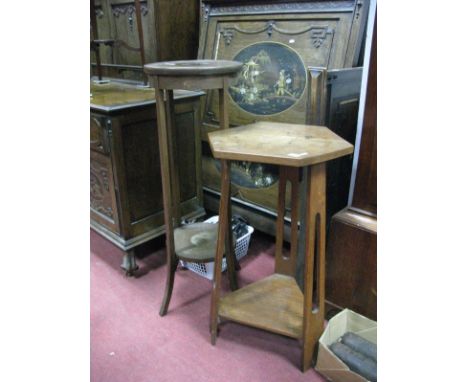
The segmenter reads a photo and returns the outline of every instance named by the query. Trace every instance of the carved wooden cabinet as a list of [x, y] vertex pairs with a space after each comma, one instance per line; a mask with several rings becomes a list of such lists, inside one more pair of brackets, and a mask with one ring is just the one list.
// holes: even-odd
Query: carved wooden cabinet
[[[361, 69], [350, 69], [360, 64], [362, 52], [363, 38], [369, 6], [369, 0], [323, 1], [306, 1], [254, 0], [250, 1], [202, 0], [200, 10], [200, 36], [198, 57], [236, 60], [244, 63], [244, 67], [229, 89], [229, 112], [231, 125], [240, 125], [258, 121], [274, 121], [303, 124], [308, 123], [323, 124], [348, 141], [354, 144], [361, 76]], [[265, 232], [274, 234], [278, 188], [278, 167], [247, 163], [232, 163], [233, 211], [248, 217], [252, 225]], [[329, 216], [346, 206], [352, 160], [350, 156], [328, 164], [328, 186], [330, 198], [327, 212]], [[219, 197], [220, 165], [213, 159], [208, 144], [203, 143], [203, 179], [206, 208], [217, 210]], [[203, 105], [202, 136], [205, 141], [207, 132], [219, 129], [218, 100], [217, 92], [209, 92]]]
[[[199, 6], [198, 0], [140, 0], [144, 50], [146, 63], [165, 60], [192, 59], [196, 57], [197, 50]], [[135, 4], [133, 0], [94, 0], [98, 35], [100, 39], [110, 39], [119, 40], [131, 47], [139, 47], [139, 40]], [[139, 51], [116, 46], [101, 46], [100, 50], [101, 60], [104, 75], [110, 77], [143, 80], [142, 64]], [[95, 69], [95, 58], [93, 54], [91, 58], [93, 69]]]
[[[136, 267], [132, 250], [138, 245], [164, 233], [163, 209], [158, 144], [157, 138], [154, 89], [144, 88], [133, 85], [112, 82], [105, 84], [91, 84], [90, 144], [90, 193], [91, 227], [125, 252], [123, 267], [130, 274]], [[199, 116], [199, 102], [202, 92], [175, 91], [176, 131], [175, 138], [181, 188], [182, 214], [187, 218], [202, 216], [204, 212], [202, 204]]]

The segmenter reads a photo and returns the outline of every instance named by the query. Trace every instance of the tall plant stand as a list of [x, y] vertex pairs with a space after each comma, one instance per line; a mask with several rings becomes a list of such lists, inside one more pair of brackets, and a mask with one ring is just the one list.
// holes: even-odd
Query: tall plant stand
[[[326, 161], [353, 153], [353, 146], [323, 126], [300, 125], [268, 122], [259, 122], [250, 125], [209, 133], [208, 137], [214, 157], [221, 160], [222, 176], [220, 211], [220, 219], [212, 295], [210, 325], [212, 345], [216, 342], [219, 320], [224, 319], [298, 339], [302, 344], [302, 371], [306, 371], [311, 365], [315, 346], [324, 328], [325, 275]], [[233, 160], [280, 165], [278, 208], [276, 236], [275, 274], [220, 297], [221, 266], [230, 200], [230, 178], [229, 163]], [[289, 252], [283, 252], [283, 241], [286, 186], [289, 181], [291, 189], [291, 246]]]
[[[229, 129], [229, 123], [227, 101], [227, 90], [230, 82], [242, 68], [242, 63], [224, 60], [187, 60], [159, 62], [145, 65], [144, 70], [149, 77], [152, 85], [155, 88], [162, 185], [166, 239], [167, 269], [166, 288], [159, 315], [164, 316], [167, 312], [173, 288], [175, 272], [180, 259], [189, 262], [204, 263], [213, 261], [217, 248], [222, 257], [225, 251], [230, 285], [233, 290], [237, 289], [235, 270], [238, 266], [235, 258], [230, 221], [230, 211], [222, 217], [229, 220], [224, 222], [221, 218], [219, 224], [224, 227], [224, 233], [227, 237], [226, 250], [224, 245], [226, 237], [223, 236], [223, 247], [221, 251], [216, 241], [218, 230], [217, 225], [206, 223], [198, 223], [183, 225], [181, 221], [180, 204], [180, 175], [178, 167], [174, 122], [174, 89], [192, 90], [197, 89], [218, 89], [220, 102], [219, 108], [220, 124], [221, 129]], [[196, 150], [200, 152], [200, 137], [196, 137], [194, 143]]]

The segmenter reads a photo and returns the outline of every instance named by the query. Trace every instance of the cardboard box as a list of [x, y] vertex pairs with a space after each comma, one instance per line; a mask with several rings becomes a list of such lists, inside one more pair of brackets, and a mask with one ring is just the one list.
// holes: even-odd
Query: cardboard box
[[338, 358], [332, 353], [328, 346], [336, 341], [347, 332], [352, 332], [359, 335], [377, 345], [377, 325], [376, 321], [371, 320], [348, 309], [345, 309], [331, 319], [319, 340], [319, 344], [317, 360], [315, 368], [318, 372], [333, 382], [368, 382], [365, 378], [352, 371]]

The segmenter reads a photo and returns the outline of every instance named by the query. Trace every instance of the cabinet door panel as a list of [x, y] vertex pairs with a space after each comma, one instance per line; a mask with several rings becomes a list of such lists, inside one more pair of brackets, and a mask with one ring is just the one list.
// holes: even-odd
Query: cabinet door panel
[[[152, 112], [147, 119], [142, 118], [138, 121], [125, 120], [122, 124], [122, 149], [125, 166], [125, 177], [131, 224], [135, 223], [151, 216], [163, 210], [160, 165], [160, 160], [158, 148], [159, 144], [157, 134], [156, 121]], [[194, 115], [193, 110], [182, 113], [176, 111], [176, 151], [180, 182], [181, 201], [185, 202], [197, 196], [196, 162]]]
[[156, 123], [153, 116], [129, 123], [126, 121], [122, 123], [122, 151], [124, 167], [126, 196], [127, 194], [130, 224], [134, 223], [146, 218], [163, 209], [159, 152], [157, 149], [158, 145]]

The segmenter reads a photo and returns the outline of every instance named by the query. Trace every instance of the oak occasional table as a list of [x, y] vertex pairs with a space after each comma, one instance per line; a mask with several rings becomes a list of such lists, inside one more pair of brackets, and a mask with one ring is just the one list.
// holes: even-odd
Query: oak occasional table
[[[218, 241], [218, 250], [215, 257], [214, 284], [212, 293], [210, 327], [212, 343], [216, 342], [218, 323], [221, 318], [298, 339], [302, 344], [302, 371], [306, 371], [311, 365], [315, 346], [324, 328], [325, 246], [326, 162], [353, 153], [353, 146], [324, 126], [301, 125], [269, 122], [258, 122], [250, 125], [209, 133], [208, 137], [214, 157], [221, 161], [222, 175], [220, 210], [220, 222]], [[276, 236], [275, 271], [273, 275], [234, 291], [220, 298], [220, 286], [222, 251], [230, 202], [230, 161], [246, 161], [279, 165], [280, 171]], [[287, 181], [291, 188], [291, 246], [289, 251], [283, 251], [285, 199]]]
[[[176, 154], [178, 150], [174, 137], [174, 89], [192, 90], [197, 89], [215, 89], [219, 91], [220, 129], [229, 129], [229, 124], [227, 102], [227, 92], [230, 81], [236, 77], [242, 66], [240, 62], [221, 60], [187, 60], [185, 61], [175, 61], [159, 62], [145, 65], [144, 70], [156, 92], [156, 105], [158, 125], [158, 137], [160, 144], [160, 157], [166, 237], [167, 275], [165, 292], [159, 315], [164, 316], [167, 312], [173, 288], [175, 272], [180, 259], [188, 262], [203, 263], [213, 261], [217, 249], [218, 225], [207, 223], [182, 224], [180, 209], [180, 199], [181, 191], [179, 181], [180, 168], [176, 160]], [[221, 256], [226, 253], [227, 266], [230, 284], [232, 290], [238, 289], [235, 275], [236, 261], [233, 248], [233, 239], [229, 223], [229, 229], [223, 231], [227, 237], [223, 242]], [[230, 219], [230, 210], [226, 215], [220, 218], [219, 225], [225, 226], [223, 219]], [[199, 151], [201, 142], [197, 141], [197, 146]], [[226, 241], [226, 251], [223, 245]]]

